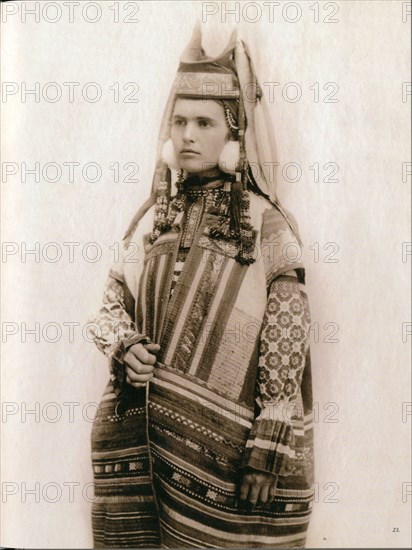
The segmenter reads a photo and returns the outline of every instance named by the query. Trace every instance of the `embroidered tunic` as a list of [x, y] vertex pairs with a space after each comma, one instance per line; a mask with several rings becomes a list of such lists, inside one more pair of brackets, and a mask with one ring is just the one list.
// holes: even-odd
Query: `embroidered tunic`
[[[137, 265], [123, 261], [111, 269], [104, 292], [103, 305], [96, 319], [95, 344], [109, 359], [110, 377], [93, 424], [92, 453], [96, 499], [93, 504], [92, 515], [95, 547], [229, 547], [304, 547], [313, 498], [313, 420], [309, 344], [310, 312], [304, 286], [304, 269], [298, 254], [299, 246], [279, 212], [264, 198], [250, 193], [253, 226], [257, 228], [257, 261], [250, 266], [239, 265], [233, 258], [232, 250], [208, 239], [207, 228], [213, 219], [210, 208], [225, 192], [212, 184], [210, 192], [187, 199], [180, 227], [163, 235], [151, 246], [147, 239], [153, 213], [149, 214], [140, 231], [145, 246]], [[247, 466], [279, 475], [274, 503], [250, 511], [240, 508], [238, 500], [242, 469]], [[132, 344], [150, 341], [159, 343], [161, 347], [148, 389], [133, 389], [124, 379], [123, 357]]]

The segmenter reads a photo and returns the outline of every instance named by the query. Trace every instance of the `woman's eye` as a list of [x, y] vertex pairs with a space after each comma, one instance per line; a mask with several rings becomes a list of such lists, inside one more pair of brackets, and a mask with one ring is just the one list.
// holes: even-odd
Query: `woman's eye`
[[199, 125], [202, 126], [210, 126], [210, 123], [209, 122], [205, 120], [204, 121], [200, 120], [202, 121], [199, 121]]
[[183, 125], [184, 123], [184, 121], [182, 120], [175, 120], [174, 123], [176, 125]]

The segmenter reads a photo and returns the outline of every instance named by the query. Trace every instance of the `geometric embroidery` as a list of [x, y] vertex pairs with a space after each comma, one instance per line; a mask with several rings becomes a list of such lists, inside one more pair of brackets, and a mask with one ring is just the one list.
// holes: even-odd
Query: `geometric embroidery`
[[[243, 446], [234, 444], [233, 441], [227, 439], [202, 425], [195, 422], [183, 416], [168, 409], [157, 403], [149, 402], [149, 407], [155, 409], [156, 409], [167, 417], [209, 437], [214, 440], [232, 447], [240, 451], [243, 451]], [[186, 444], [199, 452], [202, 448], [191, 440], [187, 440]]]
[[298, 394], [305, 365], [307, 351], [309, 347], [309, 339], [310, 317], [306, 294], [300, 290], [298, 280], [291, 281], [289, 277], [279, 276], [270, 285], [268, 300], [263, 322], [259, 348], [259, 357], [257, 383], [261, 404], [283, 401], [287, 403], [295, 398]]
[[210, 499], [216, 502], [226, 503], [226, 498], [224, 495], [220, 494], [213, 490], [209, 489], [208, 489], [206, 494], [205, 496]]
[[194, 449], [195, 447], [198, 452], [220, 464], [223, 466], [228, 466], [228, 459], [214, 451], [212, 451], [206, 447], [202, 445], [198, 444], [174, 431], [170, 430], [163, 426], [152, 420], [151, 423], [152, 428], [162, 433], [174, 438], [182, 444]]
[[105, 284], [103, 296], [103, 304], [93, 322], [89, 327], [90, 334], [99, 350], [110, 359], [121, 339], [126, 338], [135, 334], [136, 327], [126, 310], [123, 284], [118, 281], [109, 275]]
[[[173, 482], [174, 487], [180, 489], [183, 493], [195, 496], [197, 501], [206, 503], [211, 502], [215, 508], [232, 512], [239, 512], [237, 500], [237, 494], [233, 491], [222, 489], [205, 481], [184, 470], [165, 458], [161, 456], [155, 451], [153, 451], [159, 461], [157, 469], [157, 474], [167, 482]], [[311, 503], [310, 498], [304, 497], [302, 498], [295, 496], [295, 502], [290, 502], [290, 498], [286, 499], [279, 498], [268, 508], [258, 506], [254, 511], [250, 510], [246, 512], [249, 515], [269, 516], [275, 512], [281, 517], [288, 517], [290, 512], [295, 511], [299, 511], [303, 512], [307, 511]]]
[[93, 464], [93, 470], [95, 474], [110, 474], [117, 473], [121, 474], [125, 472], [133, 472], [142, 471], [146, 468], [142, 460], [138, 461], [134, 460], [132, 461], [124, 461], [115, 463], [97, 464]]

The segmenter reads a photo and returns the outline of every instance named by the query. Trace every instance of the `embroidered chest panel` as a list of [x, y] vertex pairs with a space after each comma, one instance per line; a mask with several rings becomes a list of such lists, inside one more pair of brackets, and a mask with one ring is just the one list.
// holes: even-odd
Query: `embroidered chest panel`
[[[234, 400], [243, 400], [244, 385], [250, 369], [257, 369], [257, 336], [261, 325], [266, 298], [266, 283], [262, 265], [240, 265], [234, 258], [235, 248], [211, 239], [207, 235], [206, 227], [214, 222], [216, 216], [206, 213], [198, 228], [170, 298], [170, 292], [182, 233], [175, 231], [162, 235], [151, 247], [147, 246], [144, 267], [139, 287], [136, 315], [138, 329], [162, 346], [158, 358], [158, 363], [176, 371]], [[260, 284], [255, 285], [261, 291], [251, 297], [251, 280], [258, 277]]]

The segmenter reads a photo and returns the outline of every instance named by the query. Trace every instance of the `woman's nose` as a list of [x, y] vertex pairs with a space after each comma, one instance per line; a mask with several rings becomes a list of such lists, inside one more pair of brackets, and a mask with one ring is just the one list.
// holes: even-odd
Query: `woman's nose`
[[195, 137], [195, 129], [193, 124], [189, 123], [187, 123], [184, 130], [183, 135], [183, 139], [193, 141]]

